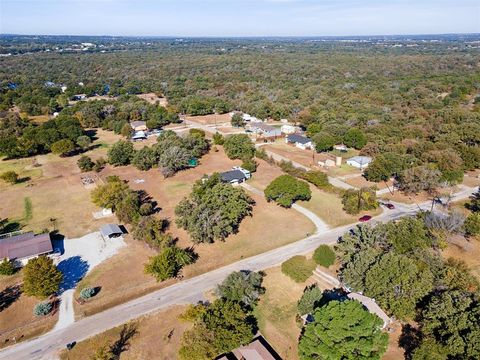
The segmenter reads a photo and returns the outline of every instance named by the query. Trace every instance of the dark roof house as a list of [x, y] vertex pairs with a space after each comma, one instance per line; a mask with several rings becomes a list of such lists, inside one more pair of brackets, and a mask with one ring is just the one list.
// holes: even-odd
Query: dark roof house
[[234, 183], [239, 183], [245, 181], [247, 178], [246, 174], [240, 170], [234, 169], [236, 170], [232, 170], [221, 173], [221, 179], [223, 182]]
[[297, 134], [291, 134], [287, 136], [287, 141], [293, 143], [306, 144], [311, 143], [311, 139], [310, 139], [307, 137]]
[[124, 234], [121, 228], [116, 224], [105, 224], [107, 225], [103, 225], [100, 229], [100, 232], [103, 237], [113, 238], [114, 237], [118, 237]]
[[36, 235], [32, 232], [24, 233], [0, 238], [0, 259], [6, 258], [12, 260], [12, 259], [19, 260], [25, 259], [45, 254], [51, 253], [53, 250], [52, 244], [49, 233], [45, 233]]

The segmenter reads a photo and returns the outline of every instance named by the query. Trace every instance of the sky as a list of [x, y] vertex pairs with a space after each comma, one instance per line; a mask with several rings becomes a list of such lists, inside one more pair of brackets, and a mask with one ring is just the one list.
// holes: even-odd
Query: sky
[[0, 0], [0, 33], [70, 35], [195, 36], [316, 36], [380, 35], [461, 33], [480, 33], [480, 0]]

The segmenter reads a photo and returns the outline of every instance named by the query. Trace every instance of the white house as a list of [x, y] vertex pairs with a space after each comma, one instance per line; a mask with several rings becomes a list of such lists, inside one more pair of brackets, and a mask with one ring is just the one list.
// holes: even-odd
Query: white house
[[248, 127], [255, 133], [264, 137], [269, 138], [274, 137], [281, 136], [282, 133], [280, 129], [264, 123], [262, 122], [251, 122], [249, 126]]
[[362, 170], [366, 168], [372, 160], [372, 158], [367, 156], [354, 156], [346, 161], [347, 164], [354, 167]]
[[312, 140], [307, 137], [297, 134], [291, 134], [286, 137], [286, 143], [290, 143], [295, 145], [297, 147], [304, 150], [313, 148]]
[[285, 124], [281, 126], [281, 132], [288, 135], [289, 134], [294, 134], [296, 130], [295, 126], [289, 124]]

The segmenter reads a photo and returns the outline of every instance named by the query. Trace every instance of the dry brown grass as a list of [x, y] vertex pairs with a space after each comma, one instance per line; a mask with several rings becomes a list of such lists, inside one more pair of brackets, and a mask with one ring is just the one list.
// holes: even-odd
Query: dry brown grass
[[467, 186], [472, 187], [480, 186], [480, 170], [476, 170], [474, 171], [470, 171], [465, 174], [462, 184]]
[[375, 187], [379, 190], [381, 190], [387, 188], [387, 184], [390, 189], [393, 189], [393, 181], [390, 180], [386, 183], [382, 181], [382, 182], [377, 183], [366, 180], [363, 176], [357, 176], [359, 177], [348, 178], [343, 181], [353, 186], [358, 188], [365, 187]]
[[136, 95], [137, 97], [146, 101], [151, 104], [156, 104], [157, 102], [159, 106], [166, 107], [168, 104], [167, 98], [158, 96], [156, 93], [143, 93], [145, 94], [140, 94]]
[[[166, 360], [177, 359], [178, 350], [180, 346], [180, 342], [183, 332], [191, 326], [189, 323], [183, 322], [178, 320], [178, 316], [184, 311], [185, 306], [176, 306], [165, 310], [142, 317], [133, 322], [137, 327], [137, 333], [130, 339], [128, 349], [120, 355], [121, 360], [140, 360], [159, 359]], [[65, 360], [80, 360], [89, 359], [99, 347], [105, 346], [109, 346], [119, 339], [119, 336], [123, 326], [119, 326], [103, 333], [78, 343], [72, 350], [68, 351], [64, 350], [60, 355], [60, 359]]]
[[[199, 255], [198, 261], [193, 265], [186, 267], [183, 272], [184, 277], [191, 277], [214, 269], [244, 258], [258, 254], [300, 239], [313, 232], [314, 226], [307, 218], [291, 209], [284, 209], [272, 203], [267, 203], [263, 197], [250, 194], [256, 202], [252, 216], [243, 220], [237, 234], [232, 235], [223, 242], [196, 245], [194, 249]], [[143, 274], [143, 265], [154, 252], [145, 248], [143, 244], [127, 240], [129, 245], [118, 254], [97, 267], [87, 275], [78, 288], [88, 285], [102, 287], [100, 294], [85, 305], [77, 306], [81, 313], [91, 314], [172, 283], [174, 280], [158, 283], [151, 277]], [[159, 216], [171, 220], [170, 232], [179, 239], [178, 246], [188, 247], [193, 245], [188, 234], [184, 230], [177, 227], [174, 222], [174, 210], [179, 201], [190, 193], [192, 184], [206, 174], [230, 169], [234, 165], [239, 165], [240, 161], [231, 161], [225, 155], [220, 146], [219, 151], [210, 153], [203, 157], [198, 167], [178, 173], [174, 177], [163, 179], [157, 168], [143, 173], [131, 166], [114, 168], [108, 167], [102, 172], [102, 176], [115, 174], [130, 182], [131, 188], [144, 190], [156, 201], [161, 209]], [[133, 179], [144, 179], [145, 183], [135, 184]], [[292, 229], [291, 223], [296, 223]], [[265, 226], [270, 230], [265, 232]]]
[[404, 349], [400, 347], [398, 343], [402, 332], [402, 327], [400, 323], [396, 322], [390, 325], [393, 330], [392, 332], [388, 333], [389, 337], [387, 350], [383, 356], [381, 360], [391, 360], [404, 359]]
[[453, 244], [449, 244], [447, 248], [442, 252], [442, 256], [447, 259], [448, 258], [452, 258], [464, 261], [470, 270], [472, 274], [480, 280], [480, 237], [472, 238], [467, 244], [467, 250], [459, 246]]
[[266, 290], [255, 310], [255, 314], [258, 320], [260, 330], [265, 337], [282, 358], [287, 359], [298, 359], [297, 349], [298, 341], [301, 329], [297, 324], [295, 318], [297, 310], [297, 303], [301, 296], [305, 288], [313, 283], [312, 279], [307, 280], [307, 282], [300, 284], [295, 282], [281, 272], [280, 267], [276, 267], [267, 270], [263, 283]]
[[[33, 315], [33, 308], [40, 300], [26, 295], [22, 293], [13, 303], [0, 312], [0, 348], [10, 345], [15, 341], [21, 341], [39, 335], [48, 331], [53, 327], [58, 319], [58, 313], [39, 318]], [[0, 276], [0, 291], [2, 292], [9, 287], [16, 286], [20, 286], [22, 282], [22, 273], [19, 272], [12, 276]]]
[[188, 120], [192, 121], [205, 125], [221, 125], [225, 123], [229, 123], [231, 122], [231, 118], [229, 114], [225, 113], [226, 114], [214, 114], [198, 116], [185, 116], [185, 119]]

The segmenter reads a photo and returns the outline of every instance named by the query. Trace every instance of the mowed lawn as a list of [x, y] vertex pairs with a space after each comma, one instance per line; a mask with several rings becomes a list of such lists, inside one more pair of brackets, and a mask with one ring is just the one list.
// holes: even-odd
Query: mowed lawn
[[[177, 318], [184, 310], [186, 306], [175, 306], [159, 312], [142, 317], [127, 325], [136, 327], [136, 333], [127, 342], [126, 350], [121, 353], [120, 359], [125, 360], [160, 359], [177, 359], [178, 350], [183, 332], [191, 326], [190, 323], [181, 321]], [[119, 326], [80, 342], [70, 351], [64, 350], [60, 355], [60, 359], [65, 360], [81, 360], [90, 359], [97, 349], [103, 346], [107, 346], [107, 348], [120, 339], [120, 334], [124, 326]]]
[[306, 283], [297, 283], [282, 273], [280, 267], [276, 267], [266, 270], [263, 285], [266, 289], [265, 293], [261, 298], [255, 310], [255, 315], [258, 321], [260, 331], [283, 359], [298, 359], [298, 339], [302, 328], [296, 323], [297, 303], [302, 295], [305, 288], [314, 282], [311, 277]]
[[[221, 147], [217, 153], [213, 151], [202, 158], [198, 167], [181, 172], [170, 178], [164, 179], [157, 168], [143, 173], [131, 166], [114, 168], [109, 166], [102, 173], [102, 177], [117, 175], [128, 181], [132, 188], [145, 191], [157, 202], [160, 209], [158, 216], [170, 220], [170, 231], [178, 240], [178, 245], [182, 247], [193, 247], [199, 258], [197, 262], [183, 270], [183, 277], [191, 277], [248, 257], [270, 250], [303, 238], [314, 231], [314, 224], [305, 217], [292, 209], [284, 209], [273, 203], [268, 203], [263, 197], [248, 193], [256, 202], [252, 216], [244, 219], [239, 228], [239, 232], [230, 236], [223, 242], [219, 241], [213, 244], [193, 244], [187, 232], [176, 227], [174, 210], [176, 205], [191, 192], [192, 184], [206, 174], [210, 174], [216, 171], [225, 171], [241, 162], [229, 160], [225, 155]], [[97, 267], [87, 275], [78, 288], [85, 286], [101, 286], [102, 290], [98, 295], [85, 305], [76, 305], [79, 316], [91, 314], [151, 291], [172, 284], [175, 280], [157, 283], [154, 278], [143, 273], [144, 265], [155, 252], [147, 248], [143, 243], [127, 239], [129, 245], [113, 257]], [[133, 180], [144, 180], [139, 183]]]
[[[358, 221], [358, 218], [366, 214], [374, 216], [380, 214], [382, 210], [380, 207], [376, 210], [363, 212], [358, 215], [349, 215], [344, 211], [340, 196], [336, 194], [323, 191], [310, 184], [310, 188], [312, 192], [312, 198], [308, 201], [300, 201], [297, 203], [313, 212], [323, 220], [331, 227], [335, 227], [349, 224]], [[248, 180], [248, 183], [257, 188], [263, 190], [267, 187], [269, 183], [279, 176], [284, 174], [279, 167], [270, 164], [262, 160], [257, 160], [259, 164], [257, 172], [254, 175], [252, 179]]]
[[22, 273], [18, 272], [11, 276], [0, 276], [0, 347], [4, 347], [10, 345], [14, 342], [24, 340], [41, 334], [53, 328], [58, 318], [58, 313], [53, 313], [45, 317], [36, 317], [33, 313], [34, 306], [41, 301], [33, 297], [28, 296], [20, 292], [22, 280]]

